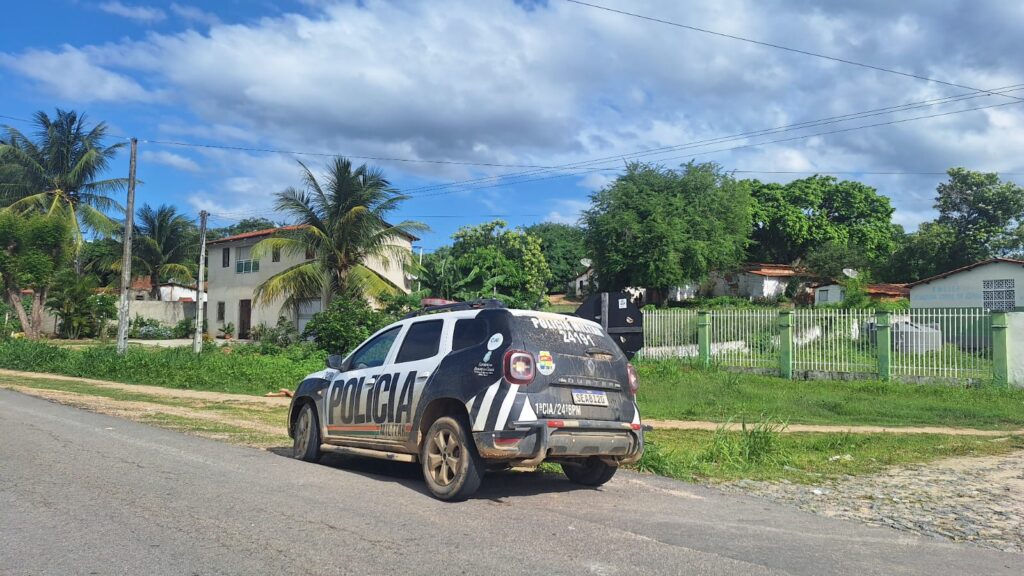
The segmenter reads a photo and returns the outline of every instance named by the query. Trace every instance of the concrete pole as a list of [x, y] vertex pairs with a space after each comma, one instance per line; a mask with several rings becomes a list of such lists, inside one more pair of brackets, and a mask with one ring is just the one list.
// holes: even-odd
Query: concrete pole
[[711, 363], [710, 314], [708, 311], [702, 310], [697, 312], [697, 328], [698, 354], [699, 364], [703, 367], [708, 367]]
[[130, 141], [130, 154], [129, 175], [123, 243], [121, 278], [121, 288], [119, 310], [117, 344], [117, 353], [123, 355], [127, 348], [129, 313], [129, 305], [130, 301], [128, 293], [132, 276], [131, 270], [132, 258], [132, 242], [136, 172], [137, 139], [133, 137]]
[[206, 236], [208, 212], [204, 210], [200, 212], [200, 249], [196, 287], [196, 301], [195, 328], [193, 344], [193, 351], [197, 354], [201, 352], [202, 348], [203, 308], [204, 310], [203, 291], [203, 283], [205, 271], [206, 245]]
[[788, 379], [792, 379], [793, 375], [793, 320], [794, 312], [791, 310], [784, 310], [779, 312], [780, 359], [780, 377]]
[[878, 312], [876, 315], [876, 336], [878, 367], [878, 374], [880, 379], [888, 382], [891, 378], [891, 355], [892, 349], [891, 326], [891, 320], [889, 312]]

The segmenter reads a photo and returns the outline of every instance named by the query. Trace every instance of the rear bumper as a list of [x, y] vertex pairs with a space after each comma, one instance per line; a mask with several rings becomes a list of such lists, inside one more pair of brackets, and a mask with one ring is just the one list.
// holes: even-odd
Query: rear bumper
[[513, 422], [513, 430], [483, 432], [473, 433], [479, 453], [486, 459], [515, 460], [524, 465], [536, 465], [547, 459], [578, 458], [594, 456], [614, 460], [621, 465], [639, 461], [643, 451], [643, 431], [627, 422], [583, 420], [537, 420], [526, 422]]

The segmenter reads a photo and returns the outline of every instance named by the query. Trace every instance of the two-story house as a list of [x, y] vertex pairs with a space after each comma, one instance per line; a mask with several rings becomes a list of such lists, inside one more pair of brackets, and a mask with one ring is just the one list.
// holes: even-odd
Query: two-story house
[[[303, 261], [303, 257], [277, 251], [267, 258], [253, 259], [251, 250], [259, 241], [273, 235], [278, 228], [244, 233], [208, 242], [208, 272], [206, 317], [210, 334], [216, 334], [219, 329], [230, 323], [235, 326], [235, 335], [240, 338], [247, 338], [252, 327], [261, 323], [274, 326], [281, 316], [288, 318], [302, 331], [310, 318], [321, 309], [321, 300], [316, 298], [300, 301], [296, 306], [288, 306], [281, 300], [265, 305], [256, 304], [254, 297], [255, 288], [274, 275]], [[370, 258], [364, 265], [380, 274], [393, 284], [409, 293], [411, 285], [409, 279], [400, 263], [391, 261], [386, 264], [379, 258]], [[415, 237], [403, 235], [395, 243], [411, 252]], [[311, 260], [315, 255], [307, 252], [304, 259]]]

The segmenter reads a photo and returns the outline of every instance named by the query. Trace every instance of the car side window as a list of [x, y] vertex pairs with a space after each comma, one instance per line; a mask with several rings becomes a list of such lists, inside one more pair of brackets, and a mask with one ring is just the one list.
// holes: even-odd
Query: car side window
[[349, 369], [362, 369], [382, 366], [401, 329], [399, 325], [372, 339], [354, 353], [349, 364]]
[[435, 356], [439, 349], [444, 320], [430, 320], [417, 322], [410, 325], [404, 338], [395, 363], [411, 362]]
[[453, 332], [452, 350], [456, 351], [476, 345], [487, 339], [488, 335], [488, 325], [486, 320], [475, 318], [469, 318], [465, 319], [460, 319], [456, 321]]

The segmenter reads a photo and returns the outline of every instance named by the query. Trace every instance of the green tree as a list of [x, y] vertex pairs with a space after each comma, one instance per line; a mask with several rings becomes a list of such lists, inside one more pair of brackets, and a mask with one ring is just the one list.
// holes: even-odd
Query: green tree
[[177, 211], [172, 205], [162, 205], [155, 209], [145, 203], [138, 211], [133, 257], [137, 268], [141, 268], [150, 278], [152, 286], [152, 295], [154, 299], [160, 300], [159, 284], [165, 280], [174, 279], [180, 282], [187, 282], [193, 280], [193, 271], [197, 266], [196, 258], [198, 253], [198, 236], [195, 223]]
[[936, 275], [951, 269], [950, 254], [954, 245], [957, 241], [954, 230], [947, 226], [936, 222], [925, 222], [920, 225], [918, 230], [902, 237], [897, 243], [897, 247], [888, 263], [884, 268], [883, 276], [886, 280], [894, 282], [911, 282]]
[[[73, 250], [73, 232], [67, 216], [59, 208], [47, 214], [18, 214], [8, 210], [0, 211], [0, 280], [3, 284], [5, 300], [17, 314], [23, 330], [28, 338], [34, 339], [41, 335], [43, 327], [43, 311], [54, 277], [70, 260]], [[29, 310], [23, 306], [23, 297], [26, 290], [31, 290]]]
[[894, 210], [888, 198], [877, 193], [874, 188], [855, 181], [840, 181], [830, 176], [814, 176], [783, 184], [746, 180], [742, 184], [749, 189], [754, 200], [752, 214], [753, 225], [752, 240], [748, 250], [748, 260], [775, 263], [794, 263], [806, 258], [808, 254], [831, 242], [835, 246], [848, 246], [862, 253], [867, 262], [874, 264], [884, 262], [894, 250], [892, 215]]
[[952, 168], [947, 171], [950, 180], [938, 185], [935, 207], [939, 212], [937, 224], [947, 227], [955, 238], [949, 247], [946, 268], [954, 268], [992, 257], [1016, 252], [1022, 248], [1021, 241], [1024, 236], [1021, 229], [1024, 218], [1024, 189], [1011, 182], [1002, 182], [997, 173], [985, 173], [959, 168]]
[[127, 184], [127, 178], [101, 179], [102, 175], [124, 143], [105, 146], [106, 124], [101, 122], [89, 128], [86, 122], [86, 115], [58, 109], [53, 119], [40, 110], [33, 118], [37, 129], [36, 139], [32, 140], [13, 127], [5, 126], [6, 135], [0, 143], [0, 177], [0, 189], [8, 207], [19, 212], [52, 213], [65, 215], [73, 225], [73, 237], [76, 247], [84, 242], [83, 229], [113, 235], [118, 225], [105, 213], [124, 210], [109, 194], [122, 191]]
[[276, 209], [292, 216], [294, 225], [281, 230], [273, 236], [258, 243], [253, 250], [254, 258], [262, 258], [277, 250], [298, 257], [311, 254], [313, 258], [292, 266], [272, 276], [257, 287], [254, 297], [258, 302], [269, 302], [281, 298], [302, 298], [321, 297], [324, 310], [334, 295], [342, 293], [365, 293], [372, 296], [401, 289], [365, 265], [366, 259], [374, 257], [386, 263], [395, 262], [404, 266], [411, 260], [411, 252], [399, 241], [429, 227], [413, 220], [391, 225], [385, 218], [408, 197], [397, 192], [379, 169], [364, 164], [354, 168], [350, 160], [337, 156], [327, 167], [326, 177], [322, 184], [305, 164], [299, 163], [303, 171], [304, 189], [289, 188], [276, 194]]
[[548, 293], [561, 293], [587, 268], [579, 262], [586, 256], [585, 236], [582, 228], [566, 224], [545, 222], [524, 228], [526, 233], [539, 239], [543, 253], [551, 271], [551, 278], [547, 284]]
[[687, 282], [703, 279], [711, 269], [726, 269], [734, 267], [742, 261], [750, 232], [750, 193], [714, 163], [699, 164], [691, 162], [677, 171], [635, 162], [611, 185], [591, 196], [592, 206], [583, 216], [586, 226], [586, 246], [593, 259], [598, 281], [602, 289], [616, 290], [631, 286], [646, 287], [661, 292]]
[[84, 242], [79, 252], [79, 259], [83, 272], [94, 275], [101, 286], [110, 287], [115, 287], [119, 284], [120, 264], [122, 256], [122, 246], [121, 233], [120, 229], [114, 238], [98, 238]]
[[279, 226], [269, 219], [262, 217], [243, 218], [236, 223], [228, 226], [216, 228], [211, 228], [207, 230], [207, 237], [209, 241], [245, 233], [270, 229], [279, 227]]
[[50, 292], [46, 305], [57, 317], [59, 321], [58, 332], [61, 337], [76, 339], [82, 337], [101, 336], [107, 322], [116, 316], [116, 296], [98, 292], [99, 283], [96, 277], [91, 275], [80, 275], [67, 268], [59, 274]]
[[844, 277], [843, 270], [849, 268], [865, 274], [871, 269], [871, 263], [866, 255], [858, 246], [854, 246], [848, 241], [842, 241], [832, 240], [816, 248], [811, 249], [806, 256], [805, 263], [808, 270], [816, 276], [822, 279], [833, 280], [840, 280]]
[[454, 267], [459, 272], [452, 297], [459, 300], [492, 297], [503, 300], [507, 305], [517, 308], [537, 308], [543, 301], [550, 272], [538, 239], [521, 230], [508, 230], [504, 221], [496, 220], [488, 223], [460, 228], [452, 237], [451, 256]]

